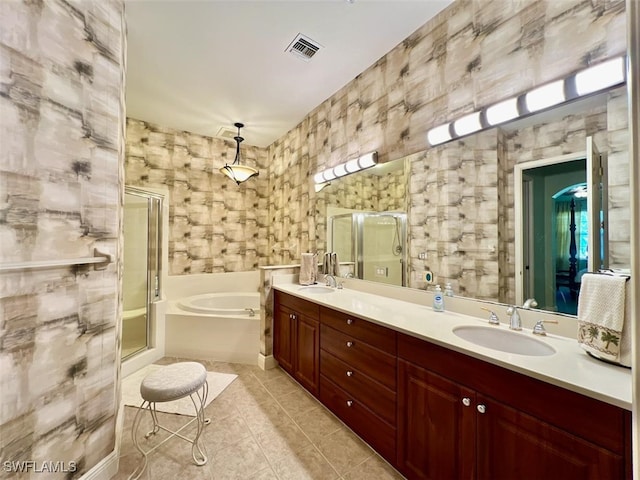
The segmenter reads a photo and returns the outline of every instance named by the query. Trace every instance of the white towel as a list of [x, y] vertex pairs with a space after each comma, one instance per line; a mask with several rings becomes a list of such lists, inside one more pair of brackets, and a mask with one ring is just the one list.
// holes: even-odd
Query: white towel
[[302, 285], [310, 285], [315, 283], [317, 279], [317, 254], [311, 253], [302, 253], [299, 277], [299, 283]]
[[628, 278], [624, 276], [588, 273], [582, 276], [578, 304], [578, 342], [583, 349], [600, 358], [621, 364], [631, 351], [628, 347], [629, 335], [625, 326], [625, 317], [629, 315], [630, 300], [627, 291]]

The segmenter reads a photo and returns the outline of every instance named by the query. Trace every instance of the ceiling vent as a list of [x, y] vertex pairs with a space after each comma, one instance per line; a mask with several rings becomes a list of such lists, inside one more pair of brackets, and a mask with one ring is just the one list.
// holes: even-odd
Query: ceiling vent
[[217, 132], [215, 136], [218, 137], [226, 139], [233, 139], [236, 135], [236, 131], [232, 129], [225, 126], [221, 126]]
[[321, 45], [307, 37], [299, 33], [284, 51], [291, 53], [307, 62], [316, 54], [321, 47]]

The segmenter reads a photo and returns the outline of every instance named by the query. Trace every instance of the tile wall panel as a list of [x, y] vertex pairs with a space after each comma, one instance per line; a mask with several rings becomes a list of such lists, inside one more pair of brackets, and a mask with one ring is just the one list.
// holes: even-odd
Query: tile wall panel
[[[269, 242], [271, 249], [267, 264], [295, 263], [300, 252], [322, 250], [326, 225], [322, 213], [326, 199], [312, 190], [312, 176], [318, 171], [369, 151], [377, 150], [381, 163], [424, 151], [426, 166], [413, 163], [410, 193], [411, 223], [428, 225], [428, 231], [412, 234], [411, 254], [424, 250], [428, 235], [440, 241], [428, 246], [434, 255], [430, 264], [458, 286], [457, 292], [509, 302], [513, 295], [513, 275], [504, 275], [513, 269], [513, 208], [512, 176], [513, 160], [497, 154], [507, 146], [501, 132], [494, 133], [493, 144], [481, 147], [469, 157], [456, 158], [447, 148], [428, 149], [426, 134], [430, 128], [479, 108], [487, 106], [610, 57], [623, 54], [626, 50], [624, 0], [595, 0], [591, 2], [531, 0], [519, 2], [487, 2], [480, 0], [457, 0], [305, 117], [301, 123], [268, 147], [271, 176], [269, 216]], [[542, 129], [542, 138], [552, 143], [540, 150], [524, 152], [521, 161], [573, 147], [573, 138], [562, 148], [560, 133]], [[615, 128], [599, 119], [601, 136], [616, 149], [623, 149], [625, 127]], [[474, 193], [452, 181], [457, 174], [478, 176], [484, 183]], [[482, 255], [472, 260], [460, 247], [460, 242], [470, 242], [479, 248], [495, 246], [499, 251]], [[620, 223], [624, 219], [623, 186], [610, 196]], [[625, 229], [620, 227], [611, 248], [624, 250]], [[422, 287], [419, 262], [411, 274], [412, 286]], [[613, 152], [620, 157], [619, 170], [624, 171], [625, 152]], [[464, 195], [459, 206], [451, 203], [458, 192]], [[463, 226], [461, 212], [475, 218]], [[614, 254], [617, 263], [624, 263], [626, 254]], [[288, 234], [294, 226], [301, 238], [297, 240]], [[491, 208], [484, 210], [480, 205], [489, 198]], [[426, 207], [441, 197], [442, 206]], [[306, 186], [303, 190], [290, 189], [291, 184]], [[426, 182], [433, 186], [425, 199]], [[455, 244], [444, 243], [453, 237]], [[424, 218], [428, 208], [434, 211]], [[306, 205], [301, 215], [299, 205]]]
[[[4, 461], [35, 461], [33, 468], [42, 468], [43, 462], [58, 462], [71, 472], [48, 476], [52, 478], [80, 478], [115, 449], [120, 345], [121, 286], [120, 271], [122, 191], [124, 152], [124, 83], [126, 44], [122, 0], [73, 2], [54, 0], [46, 2], [0, 2], [0, 130], [2, 149], [0, 168], [0, 263], [68, 259], [92, 256], [94, 248], [112, 255], [114, 260], [104, 271], [84, 266], [14, 271], [0, 273], [0, 457]], [[33, 471], [16, 476], [23, 479], [43, 476]], [[1, 477], [16, 475], [3, 467]]]
[[267, 252], [267, 200], [269, 180], [266, 150], [243, 144], [241, 150], [242, 162], [258, 168], [260, 175], [238, 186], [217, 170], [226, 163], [232, 163], [235, 156], [235, 141], [227, 141], [163, 127], [135, 119], [127, 119], [127, 149], [125, 167], [126, 184], [142, 188], [169, 188], [169, 275], [247, 271], [254, 270], [265, 263]]

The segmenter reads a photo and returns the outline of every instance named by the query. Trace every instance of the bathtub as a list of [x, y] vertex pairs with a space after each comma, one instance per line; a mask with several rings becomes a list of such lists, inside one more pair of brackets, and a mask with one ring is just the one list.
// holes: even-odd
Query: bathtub
[[213, 360], [236, 363], [257, 364], [259, 352], [260, 306], [260, 295], [256, 292], [225, 292], [191, 296], [170, 302], [166, 315], [165, 335], [165, 355], [187, 358]]
[[260, 298], [259, 293], [230, 292], [228, 293], [217, 293], [192, 296], [178, 301], [178, 308], [195, 313], [200, 313], [217, 316], [252, 316], [259, 314], [260, 304]]

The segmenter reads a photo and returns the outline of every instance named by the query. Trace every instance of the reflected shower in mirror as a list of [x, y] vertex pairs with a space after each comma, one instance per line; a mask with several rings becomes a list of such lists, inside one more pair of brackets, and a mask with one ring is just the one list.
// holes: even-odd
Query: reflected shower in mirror
[[[424, 273], [428, 270], [433, 272], [437, 284], [451, 283], [456, 295], [497, 302], [513, 304], [522, 300], [516, 291], [516, 220], [520, 215], [515, 203], [515, 166], [585, 151], [586, 137], [592, 137], [608, 162], [603, 167], [608, 179], [602, 184], [603, 215], [608, 217], [608, 242], [600, 248], [590, 245], [588, 252], [603, 250], [611, 268], [630, 268], [627, 103], [626, 87], [622, 86], [582, 100], [441, 145], [377, 167], [401, 165], [394, 181], [368, 171], [335, 180], [316, 196], [316, 241], [318, 250], [327, 250], [327, 207], [345, 208], [345, 214], [352, 210], [374, 212], [394, 211], [407, 212], [408, 287], [424, 289], [432, 287], [425, 281]], [[551, 275], [546, 290], [557, 290], [558, 277]], [[559, 310], [557, 302], [544, 302], [544, 309]], [[601, 223], [597, 217], [589, 217], [589, 223]], [[576, 272], [582, 270], [577, 259]]]

